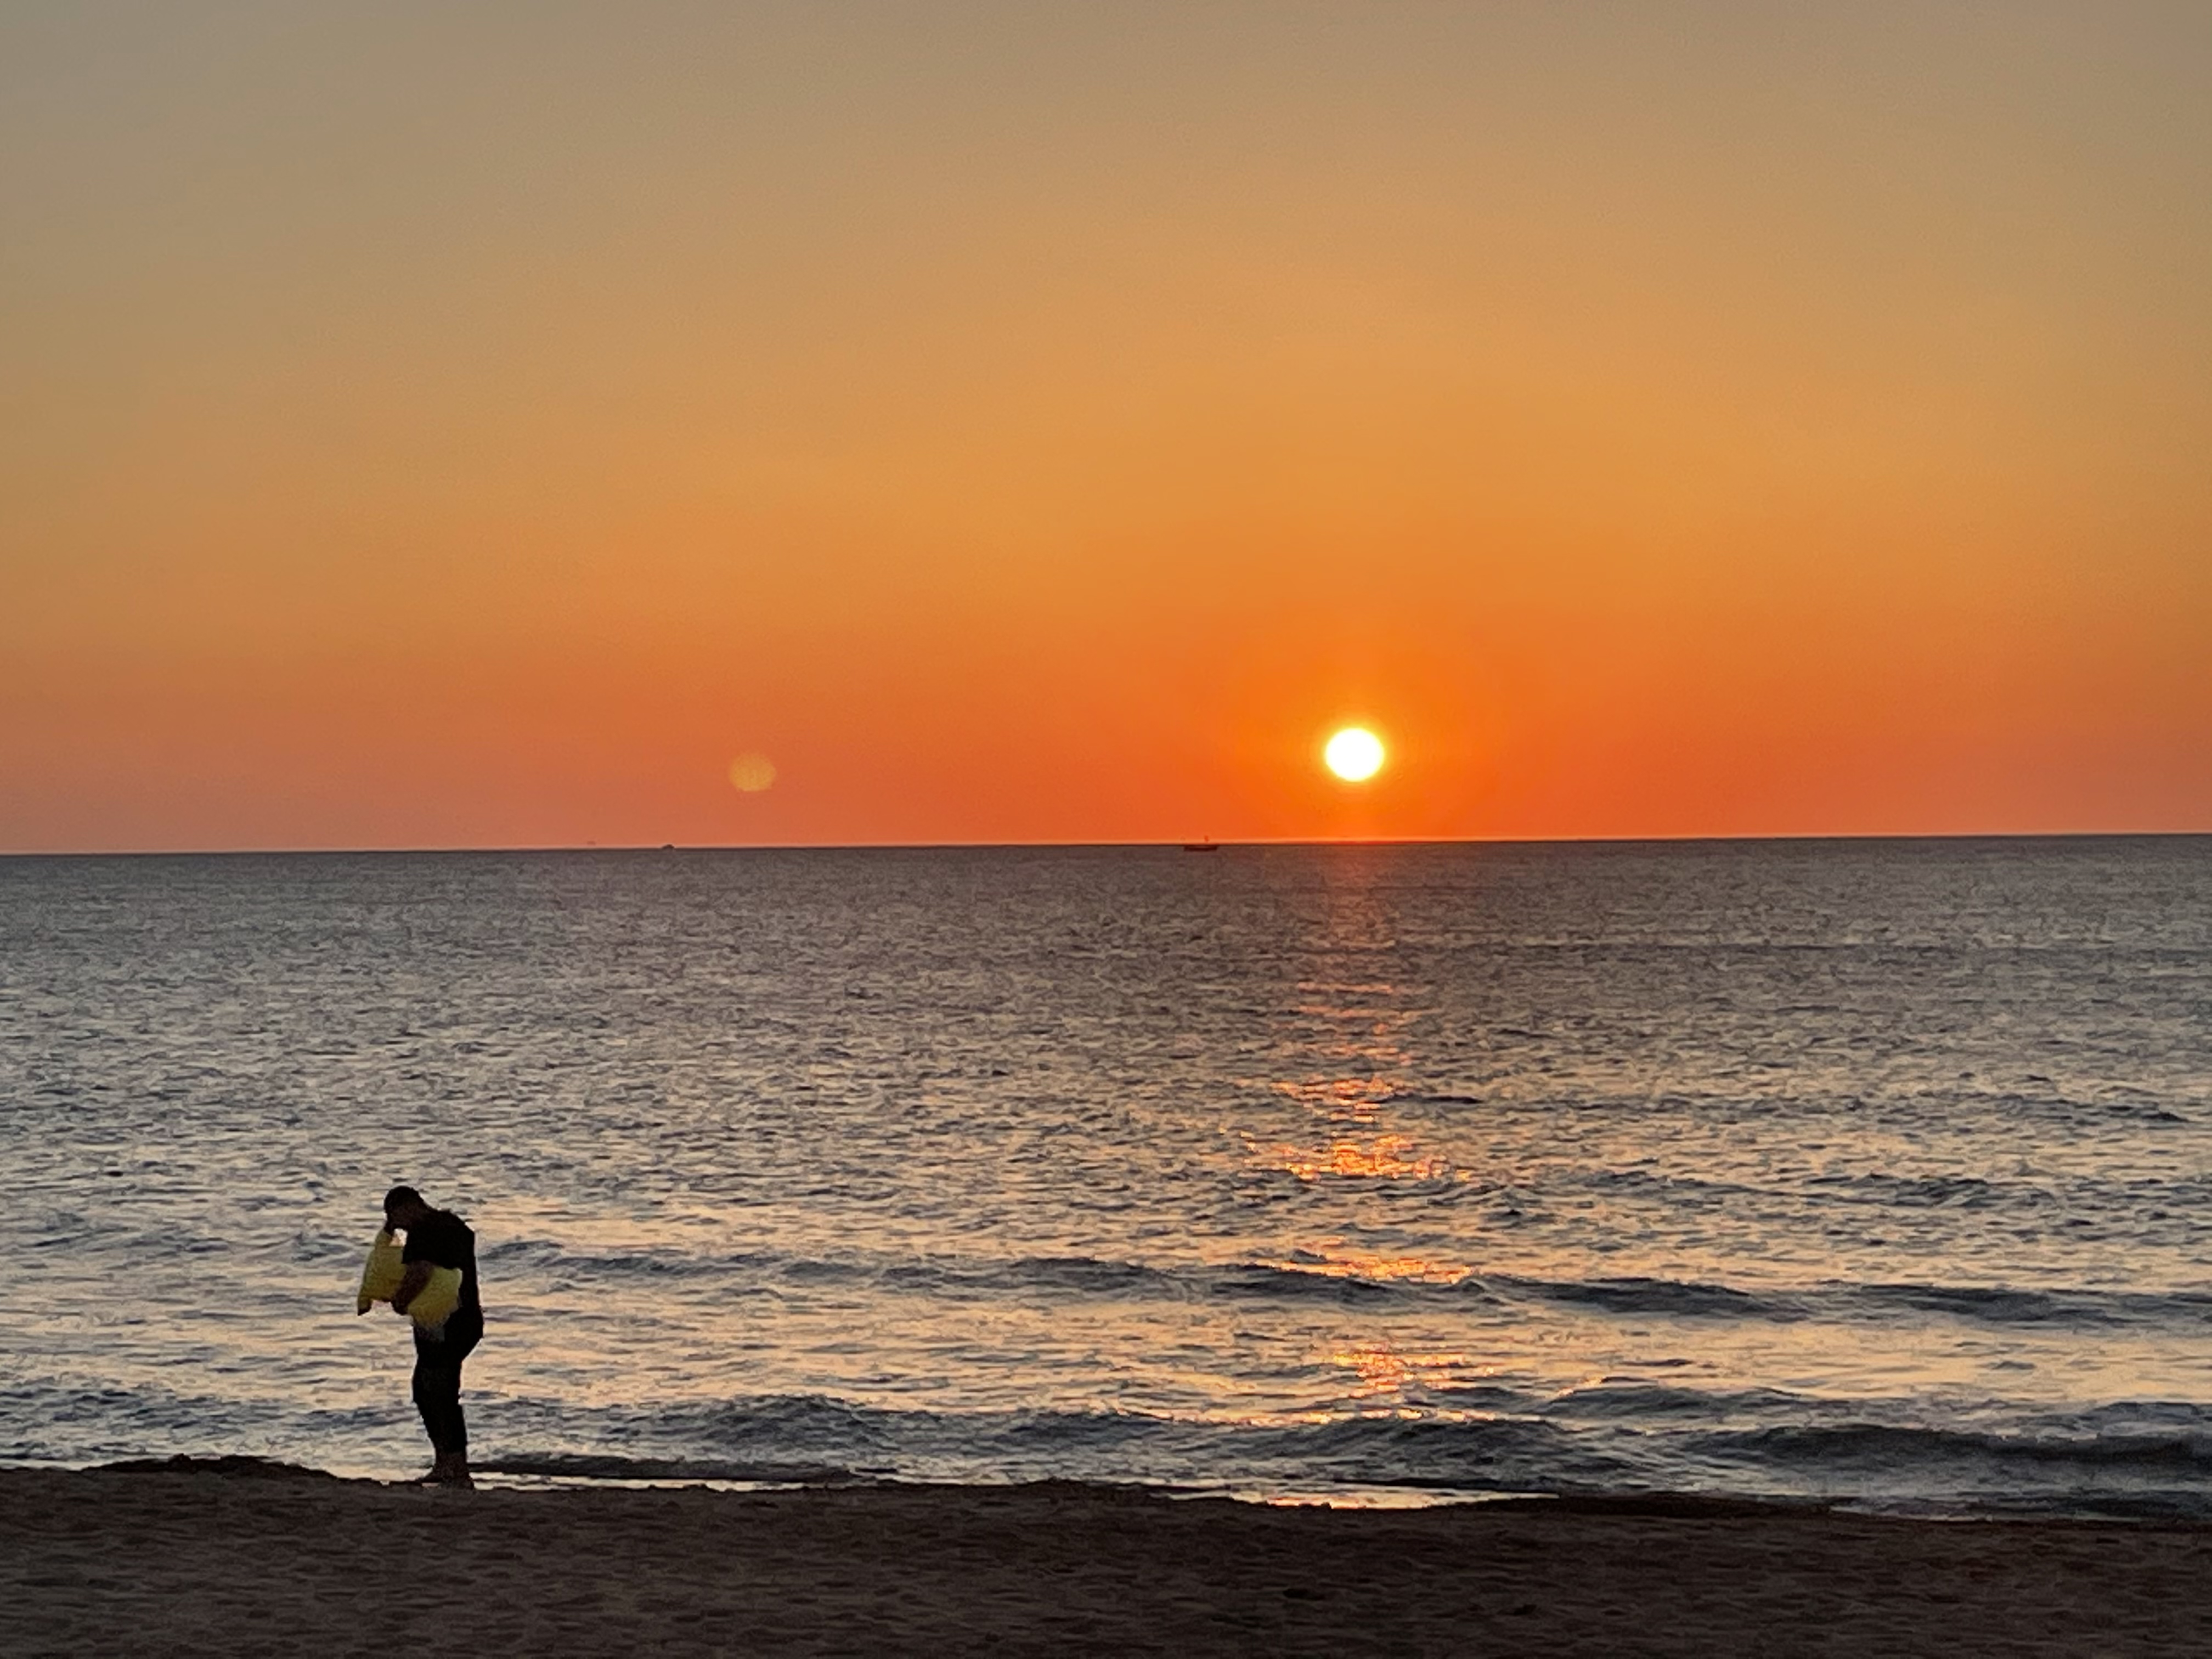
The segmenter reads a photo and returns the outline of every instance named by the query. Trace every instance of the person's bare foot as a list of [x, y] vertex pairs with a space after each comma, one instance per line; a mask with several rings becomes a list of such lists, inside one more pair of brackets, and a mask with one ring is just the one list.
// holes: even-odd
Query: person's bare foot
[[465, 1455], [439, 1455], [431, 1470], [413, 1483], [421, 1486], [453, 1486], [473, 1489], [473, 1481]]

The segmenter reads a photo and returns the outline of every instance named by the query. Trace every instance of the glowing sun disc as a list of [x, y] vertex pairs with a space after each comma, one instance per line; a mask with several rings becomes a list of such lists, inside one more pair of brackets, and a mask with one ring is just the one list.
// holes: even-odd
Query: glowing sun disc
[[1374, 776], [1381, 769], [1385, 760], [1385, 747], [1373, 732], [1359, 727], [1347, 727], [1334, 733], [1326, 744], [1322, 756], [1329, 771], [1346, 781], [1364, 781]]

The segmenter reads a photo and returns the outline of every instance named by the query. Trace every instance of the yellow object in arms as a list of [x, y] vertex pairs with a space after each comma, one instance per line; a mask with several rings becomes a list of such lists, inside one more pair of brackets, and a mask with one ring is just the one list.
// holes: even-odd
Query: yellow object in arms
[[[374, 1303], [390, 1301], [401, 1285], [405, 1271], [402, 1248], [388, 1229], [379, 1232], [365, 1261], [356, 1302], [356, 1314], [365, 1314]], [[463, 1275], [459, 1269], [434, 1266], [428, 1281], [410, 1304], [407, 1312], [418, 1326], [434, 1330], [441, 1327], [458, 1305]]]

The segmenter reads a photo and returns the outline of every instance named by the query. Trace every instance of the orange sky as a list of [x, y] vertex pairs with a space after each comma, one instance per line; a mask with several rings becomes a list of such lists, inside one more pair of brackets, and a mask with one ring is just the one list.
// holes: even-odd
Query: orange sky
[[[21, 6], [0, 23], [0, 849], [2212, 830], [2212, 12], [2200, 4], [805, 4]], [[1321, 739], [1356, 718], [1391, 742], [1393, 765], [1357, 791], [1322, 774]], [[773, 759], [772, 788], [732, 789], [733, 756]]]

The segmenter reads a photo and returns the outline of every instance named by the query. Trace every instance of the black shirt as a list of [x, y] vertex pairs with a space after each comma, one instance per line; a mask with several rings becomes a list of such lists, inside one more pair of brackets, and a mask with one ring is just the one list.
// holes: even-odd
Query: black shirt
[[407, 1231], [403, 1254], [403, 1262], [427, 1261], [434, 1266], [461, 1270], [462, 1276], [457, 1313], [481, 1317], [473, 1232], [458, 1215], [447, 1211], [434, 1211]]

